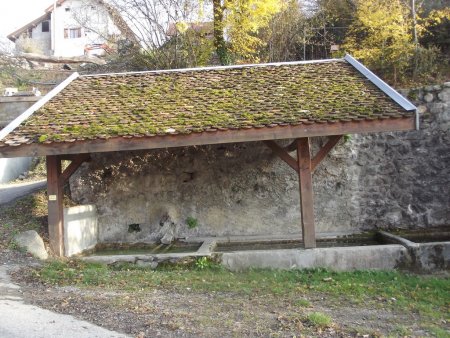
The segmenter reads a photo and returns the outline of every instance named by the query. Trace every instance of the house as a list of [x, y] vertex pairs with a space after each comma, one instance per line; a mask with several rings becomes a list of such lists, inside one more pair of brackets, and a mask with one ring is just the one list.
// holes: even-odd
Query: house
[[200, 37], [204, 37], [208, 39], [213, 39], [213, 21], [208, 21], [206, 22], [186, 22], [170, 23], [166, 32], [166, 35], [170, 38], [177, 36], [181, 33], [184, 33], [188, 31], [192, 31]]
[[45, 55], [63, 57], [70, 57], [86, 55], [103, 55], [108, 48], [108, 41], [120, 34], [120, 30], [116, 27], [110, 6], [105, 5], [102, 1], [94, 0], [56, 0], [54, 4], [47, 8], [44, 14], [7, 36], [7, 38], [16, 44], [16, 50], [20, 52], [41, 54]]
[[[49, 228], [50, 245], [57, 255], [68, 254], [72, 241], [63, 201], [64, 186], [82, 164], [92, 158], [90, 165], [102, 168], [95, 185], [87, 185], [100, 204], [114, 197], [113, 203], [101, 207], [93, 229], [76, 228], [76, 232], [83, 240], [91, 235], [92, 242], [125, 242], [131, 238], [133, 242], [141, 242], [163, 223], [161, 216], [167, 212], [176, 225], [193, 215], [204, 225], [197, 235], [217, 235], [218, 228], [225, 227], [229, 231], [249, 233], [256, 224], [263, 224], [273, 235], [289, 227], [302, 230], [304, 248], [315, 248], [316, 238], [312, 174], [326, 156], [345, 134], [374, 133], [416, 129], [419, 123], [416, 107], [348, 54], [344, 59], [198, 68], [127, 73], [84, 75], [73, 74], [50, 93], [0, 132], [0, 157], [47, 156]], [[273, 156], [262, 163], [254, 158], [255, 148], [265, 146], [288, 164], [284, 167], [298, 178], [291, 184], [297, 188], [285, 199], [286, 189], [277, 194], [259, 196], [262, 187], [271, 184], [279, 176], [278, 186], [283, 186], [286, 175], [275, 171], [268, 175], [267, 165], [277, 160]], [[247, 143], [248, 157], [239, 152], [234, 156], [224, 152], [211, 155], [206, 162], [194, 157], [154, 156], [156, 149], [177, 148], [196, 150], [200, 146], [237, 144]], [[155, 161], [148, 170], [131, 170], [118, 179], [110, 179], [122, 166], [121, 162], [108, 165], [107, 161], [137, 151], [152, 151]], [[319, 147], [310, 148], [310, 138], [327, 137], [328, 141]], [[138, 233], [128, 227], [139, 223], [146, 226]], [[250, 180], [253, 184], [249, 191], [241, 189], [242, 183]], [[123, 161], [136, 167], [140, 162], [128, 158]], [[70, 160], [71, 164], [62, 171], [61, 160]], [[290, 146], [284, 147], [279, 142], [293, 140]], [[193, 173], [188, 166], [196, 166], [200, 174]], [[99, 195], [95, 187], [104, 186], [108, 185]], [[162, 189], [171, 183], [170, 191]], [[93, 201], [80, 200], [84, 205]], [[174, 170], [166, 170], [171, 164]], [[296, 159], [291, 153], [297, 151]]]

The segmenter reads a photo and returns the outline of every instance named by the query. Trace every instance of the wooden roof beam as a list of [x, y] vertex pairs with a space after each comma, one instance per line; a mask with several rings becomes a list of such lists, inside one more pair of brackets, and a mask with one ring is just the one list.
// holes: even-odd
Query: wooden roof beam
[[325, 136], [349, 134], [415, 130], [415, 118], [411, 116], [398, 118], [366, 120], [344, 122], [304, 124], [258, 128], [184, 134], [147, 136], [143, 137], [118, 137], [106, 139], [83, 140], [72, 142], [60, 142], [23, 144], [18, 146], [6, 146], [0, 147], [0, 157], [40, 156], [51, 155], [61, 155], [87, 153], [155, 149], [200, 145], [233, 143], [297, 138], [306, 137]]

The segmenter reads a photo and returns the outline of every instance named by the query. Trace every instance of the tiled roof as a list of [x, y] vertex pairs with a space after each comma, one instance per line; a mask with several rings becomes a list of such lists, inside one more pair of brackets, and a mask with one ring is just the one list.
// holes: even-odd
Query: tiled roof
[[70, 142], [81, 140], [121, 137], [129, 138], [159, 135], [213, 132], [220, 130], [260, 128], [289, 125], [309, 124], [401, 118], [414, 116], [414, 112], [405, 110], [345, 60], [333, 60], [324, 62], [206, 69], [79, 76], [2, 140], [0, 146], [39, 143]]

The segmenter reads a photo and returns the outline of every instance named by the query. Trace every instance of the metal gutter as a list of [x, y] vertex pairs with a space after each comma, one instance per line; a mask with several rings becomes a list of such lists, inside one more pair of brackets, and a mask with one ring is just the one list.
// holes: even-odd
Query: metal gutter
[[76, 72], [75, 72], [54, 88], [41, 99], [34, 104], [5, 127], [0, 132], [0, 141], [3, 139], [36, 111], [49, 101], [66, 87], [74, 80], [80, 75]]
[[394, 89], [376, 75], [361, 63], [347, 53], [343, 59], [349, 63], [362, 74], [387, 95], [403, 108], [407, 111], [414, 111], [416, 120], [416, 130], [419, 130], [419, 118], [418, 114], [417, 107], [405, 98]]
[[117, 76], [136, 75], [143, 74], [180, 72], [203, 71], [218, 70], [235, 69], [252, 68], [256, 67], [279, 66], [293, 65], [310, 64], [324, 63], [333, 62], [342, 62], [342, 59], [324, 59], [322, 60], [294, 61], [290, 62], [263, 63], [257, 64], [245, 64], [241, 65], [221, 66], [213, 66], [203, 67], [189, 68], [171, 69], [163, 70], [141, 71], [131, 72], [113, 73], [91, 74], [82, 75], [79, 77], [86, 77], [109, 76]]

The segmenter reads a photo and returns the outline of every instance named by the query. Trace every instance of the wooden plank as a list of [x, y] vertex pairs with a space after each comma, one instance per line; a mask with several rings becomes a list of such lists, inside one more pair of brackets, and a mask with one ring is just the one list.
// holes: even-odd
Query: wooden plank
[[59, 178], [59, 183], [61, 186], [65, 186], [64, 185], [67, 181], [75, 172], [80, 166], [82, 164], [90, 159], [90, 156], [87, 154], [79, 154], [79, 155], [72, 159], [72, 161], [69, 165], [64, 171]]
[[312, 181], [311, 160], [309, 140], [308, 138], [299, 138], [297, 141], [297, 150], [299, 173], [300, 198], [301, 210], [302, 232], [303, 240], [305, 248], [316, 248], [316, 241], [314, 221], [314, 212], [313, 189]]
[[147, 137], [139, 137], [129, 138], [117, 137], [106, 139], [85, 140], [72, 142], [56, 142], [48, 144], [39, 144], [35, 143], [16, 146], [6, 146], [0, 147], [0, 157], [38, 156], [51, 155], [72, 154], [150, 149], [177, 147], [199, 145], [245, 142], [323, 136], [363, 133], [388, 132], [393, 131], [411, 130], [415, 129], [415, 117], [410, 117], [376, 120], [370, 120], [345, 122], [302, 124], [294, 126], [283, 126], [221, 131], [213, 132], [193, 133], [185, 135], [170, 135]]
[[46, 160], [47, 164], [47, 180], [48, 214], [48, 224], [50, 247], [56, 256], [64, 256], [64, 244], [63, 213], [63, 191], [60, 183], [59, 185], [61, 173], [61, 161], [59, 156], [47, 156]]
[[292, 157], [281, 147], [276, 143], [273, 141], [265, 141], [264, 143], [278, 156], [292, 168], [297, 172], [298, 172], [298, 164], [296, 159]]
[[334, 147], [339, 141], [342, 137], [344, 135], [335, 135], [330, 137], [328, 141], [319, 151], [314, 157], [311, 162], [311, 171], [315, 171], [316, 168], [326, 156]]

